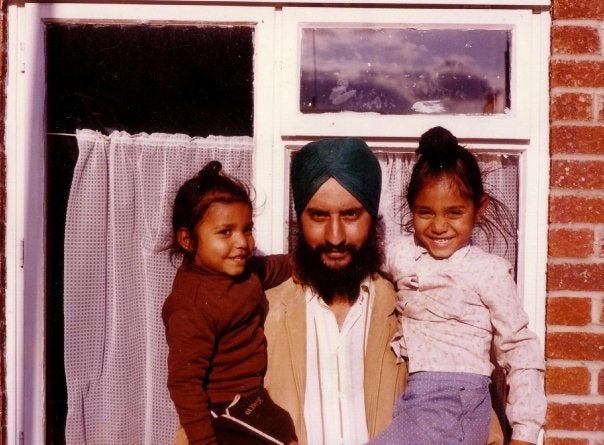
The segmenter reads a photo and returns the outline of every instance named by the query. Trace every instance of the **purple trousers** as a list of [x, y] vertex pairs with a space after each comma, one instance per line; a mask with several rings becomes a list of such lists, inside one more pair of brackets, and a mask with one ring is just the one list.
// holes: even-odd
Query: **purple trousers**
[[410, 374], [406, 390], [397, 401], [393, 413], [393, 420], [387, 428], [369, 443], [369, 445], [447, 445], [451, 444], [470, 445], [486, 445], [488, 438], [491, 419], [491, 401], [489, 391], [490, 378], [482, 375], [467, 373], [429, 372], [419, 372]]

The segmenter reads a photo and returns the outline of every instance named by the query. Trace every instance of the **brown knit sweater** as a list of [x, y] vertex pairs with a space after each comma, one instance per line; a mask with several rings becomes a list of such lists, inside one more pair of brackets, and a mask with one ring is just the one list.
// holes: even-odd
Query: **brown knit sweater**
[[171, 292], [164, 304], [162, 314], [169, 348], [168, 363], [168, 388], [183, 427], [191, 444], [217, 444], [211, 423], [210, 404], [231, 401], [237, 393], [247, 395], [262, 387], [266, 366], [266, 341], [263, 329], [263, 323], [268, 308], [264, 290], [279, 284], [288, 278], [291, 272], [287, 255], [272, 255], [263, 257], [255, 257], [250, 260], [243, 275], [235, 279], [185, 263], [178, 269]]

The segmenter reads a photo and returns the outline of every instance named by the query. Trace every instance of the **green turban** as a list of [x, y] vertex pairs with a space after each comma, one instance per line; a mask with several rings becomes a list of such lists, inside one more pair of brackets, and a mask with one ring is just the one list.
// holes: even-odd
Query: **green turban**
[[373, 217], [377, 218], [381, 191], [381, 169], [376, 157], [364, 141], [358, 138], [339, 138], [335, 139], [324, 139], [312, 142], [304, 146], [295, 156], [291, 165], [290, 177], [296, 214], [299, 217], [311, 198], [325, 181], [332, 177], [356, 198]]

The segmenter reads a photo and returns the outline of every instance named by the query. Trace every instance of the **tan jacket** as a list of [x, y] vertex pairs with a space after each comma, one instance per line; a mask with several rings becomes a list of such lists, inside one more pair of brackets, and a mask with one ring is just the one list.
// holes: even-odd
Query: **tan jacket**
[[[269, 303], [269, 312], [265, 324], [265, 333], [268, 343], [268, 368], [265, 380], [265, 385], [274, 401], [289, 412], [293, 419], [300, 444], [306, 445], [307, 441], [303, 410], [306, 376], [306, 309], [304, 287], [295, 284], [291, 279], [266, 292]], [[374, 279], [375, 293], [375, 300], [372, 312], [365, 363], [365, 400], [367, 424], [370, 437], [374, 437], [389, 424], [396, 399], [405, 387], [407, 376], [406, 364], [396, 364], [396, 358], [390, 346], [390, 341], [398, 326], [395, 314], [396, 296], [392, 284], [381, 277]]]

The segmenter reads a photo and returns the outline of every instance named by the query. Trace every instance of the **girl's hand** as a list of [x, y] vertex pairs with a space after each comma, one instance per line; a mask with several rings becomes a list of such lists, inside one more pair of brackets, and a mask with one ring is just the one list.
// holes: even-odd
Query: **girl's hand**
[[512, 439], [509, 443], [508, 445], [535, 445], [534, 443], [518, 440], [516, 440]]

